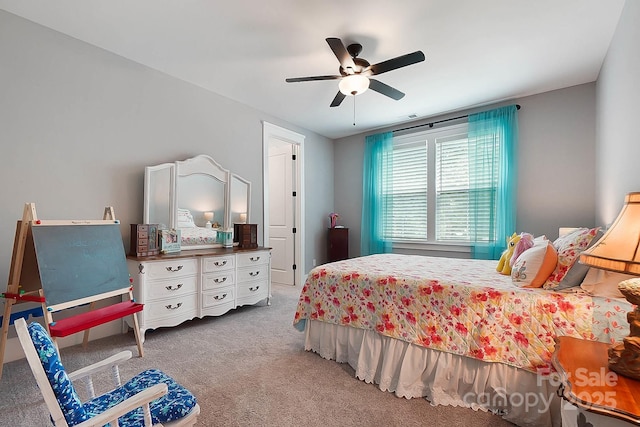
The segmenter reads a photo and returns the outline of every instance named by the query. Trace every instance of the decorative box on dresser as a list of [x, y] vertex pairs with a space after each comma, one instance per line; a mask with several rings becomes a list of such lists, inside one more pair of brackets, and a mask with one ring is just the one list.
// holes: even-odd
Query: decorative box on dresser
[[144, 304], [144, 310], [139, 313], [139, 325], [142, 338], [147, 330], [163, 327], [173, 327], [187, 320], [209, 316], [219, 316], [239, 306], [255, 304], [266, 299], [269, 305], [271, 296], [270, 283], [270, 248], [259, 247], [254, 249], [225, 248], [190, 250], [174, 254], [166, 254], [144, 257], [129, 255], [127, 261], [129, 271], [133, 280], [134, 296], [137, 302]]

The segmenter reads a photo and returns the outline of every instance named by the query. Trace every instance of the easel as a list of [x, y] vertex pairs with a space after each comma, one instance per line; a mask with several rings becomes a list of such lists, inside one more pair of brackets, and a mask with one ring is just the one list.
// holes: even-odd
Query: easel
[[[47, 329], [56, 345], [56, 337], [64, 337], [84, 330], [83, 347], [87, 345], [90, 328], [131, 315], [133, 316], [134, 332], [140, 357], [144, 355], [136, 312], [143, 310], [143, 305], [135, 302], [133, 298], [132, 286], [117, 288], [93, 295], [89, 294], [67, 301], [59, 301], [48, 305], [35, 258], [35, 247], [29, 238], [33, 239], [33, 233], [38, 226], [73, 226], [94, 225], [118, 224], [112, 207], [106, 207], [102, 220], [62, 221], [50, 220], [46, 221], [37, 219], [34, 203], [25, 203], [22, 220], [18, 222], [14, 244], [7, 292], [0, 295], [6, 299], [2, 324], [2, 336], [0, 342], [0, 379], [2, 374], [3, 363], [13, 305], [28, 301], [41, 303]], [[90, 304], [90, 311], [62, 319], [58, 321], [53, 321], [53, 313], [86, 304]], [[123, 295], [128, 294], [129, 299], [106, 307], [95, 309], [95, 302], [102, 300]]]

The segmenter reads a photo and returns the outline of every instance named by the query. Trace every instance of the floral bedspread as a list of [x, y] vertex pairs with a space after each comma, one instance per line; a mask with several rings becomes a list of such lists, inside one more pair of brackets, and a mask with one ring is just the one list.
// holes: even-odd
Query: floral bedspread
[[304, 331], [306, 319], [376, 331], [380, 334], [421, 346], [491, 362], [498, 362], [540, 373], [553, 371], [551, 359], [555, 344], [554, 337], [564, 335], [608, 342], [620, 340], [630, 332], [625, 315], [632, 307], [628, 302], [576, 293], [562, 293], [539, 289], [527, 289], [514, 286], [510, 277], [496, 272], [496, 261], [443, 258], [411, 255], [384, 254], [356, 258], [318, 266], [310, 272], [302, 289], [294, 319], [294, 327]]

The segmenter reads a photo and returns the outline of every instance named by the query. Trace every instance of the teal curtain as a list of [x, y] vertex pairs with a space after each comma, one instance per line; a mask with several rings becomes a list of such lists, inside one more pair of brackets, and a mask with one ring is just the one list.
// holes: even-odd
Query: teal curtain
[[507, 244], [505, 239], [516, 231], [517, 148], [518, 142], [518, 116], [516, 104], [484, 112], [470, 115], [468, 119], [469, 160], [470, 185], [469, 200], [471, 222], [470, 226], [472, 246], [472, 257], [476, 259], [499, 259]]
[[391, 180], [393, 169], [393, 132], [386, 132], [365, 137], [365, 145], [363, 167], [363, 193], [361, 231], [361, 245], [360, 250], [362, 256], [381, 253], [389, 253], [393, 250], [391, 240], [384, 240], [384, 218], [391, 216]]

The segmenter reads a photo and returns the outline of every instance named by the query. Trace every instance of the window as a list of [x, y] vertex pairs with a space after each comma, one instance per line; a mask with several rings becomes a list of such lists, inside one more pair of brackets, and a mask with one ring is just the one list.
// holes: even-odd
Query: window
[[[484, 156], [489, 160], [482, 163], [481, 170], [471, 170], [478, 163], [469, 161], [470, 150], [475, 150], [474, 146], [470, 147], [467, 135], [467, 122], [438, 129], [394, 137], [393, 144], [393, 169], [390, 173], [390, 194], [386, 195], [392, 207], [384, 221], [384, 237], [395, 242], [422, 243], [443, 243], [464, 244], [472, 241], [489, 241], [495, 239], [492, 222], [495, 217], [492, 201], [497, 187], [497, 175], [494, 170], [493, 159], [499, 147], [498, 142], [490, 144], [488, 149], [483, 145]], [[481, 178], [472, 190], [469, 177], [473, 173]], [[477, 198], [481, 203], [472, 211], [469, 198]], [[477, 234], [471, 235], [471, 221]]]

